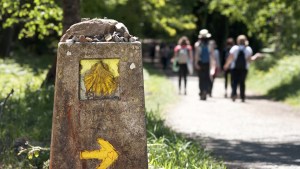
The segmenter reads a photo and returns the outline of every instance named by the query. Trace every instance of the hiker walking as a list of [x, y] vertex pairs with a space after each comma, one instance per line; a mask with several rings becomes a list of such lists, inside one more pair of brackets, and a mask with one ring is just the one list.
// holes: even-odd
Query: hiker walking
[[185, 35], [178, 40], [178, 44], [174, 49], [174, 53], [173, 62], [175, 58], [176, 59], [179, 67], [178, 76], [179, 74], [179, 94], [181, 94], [181, 81], [183, 78], [184, 82], [184, 94], [186, 95], [187, 93], [186, 88], [187, 84], [187, 80], [188, 68], [187, 66], [188, 62], [192, 62], [192, 47], [189, 40]]
[[225, 93], [224, 95], [226, 99], [228, 95], [227, 96], [228, 81], [231, 86], [231, 82], [229, 82], [230, 70], [230, 66], [227, 70], [223, 69], [224, 66], [229, 55], [230, 50], [234, 45], [235, 43], [233, 38], [229, 37], [228, 39], [227, 37], [225, 48], [223, 50], [221, 58], [221, 64], [224, 74], [225, 84], [224, 88], [225, 86]]
[[244, 35], [239, 35], [237, 38], [237, 45], [235, 45], [230, 49], [229, 53], [230, 53], [228, 57], [224, 66], [225, 71], [226, 70], [231, 69], [232, 86], [232, 90], [231, 97], [233, 101], [235, 101], [237, 97], [237, 88], [239, 85], [240, 91], [240, 97], [243, 103], [244, 101], [245, 103], [245, 88], [246, 90], [245, 82], [249, 67], [250, 61], [254, 61], [256, 59], [261, 56], [259, 53], [252, 55], [253, 53], [252, 48], [248, 45], [248, 41], [246, 36]]
[[210, 70], [214, 69], [215, 65], [214, 51], [208, 44], [209, 39], [211, 36], [207, 29], [203, 29], [199, 31], [198, 39], [200, 39], [194, 44], [195, 50], [195, 67], [198, 71], [199, 79], [199, 85], [200, 91], [199, 95], [201, 100], [206, 100], [207, 95], [210, 90], [211, 81]]

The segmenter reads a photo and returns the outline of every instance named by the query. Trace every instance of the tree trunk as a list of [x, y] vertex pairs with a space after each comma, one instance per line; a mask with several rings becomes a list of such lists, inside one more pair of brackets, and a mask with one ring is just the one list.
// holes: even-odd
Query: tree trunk
[[[63, 22], [62, 20], [63, 28], [63, 35], [69, 27], [74, 24], [80, 22], [80, 0], [64, 0], [62, 1], [63, 11]], [[56, 55], [54, 61], [54, 62], [49, 70], [45, 79], [42, 85], [42, 86], [47, 85], [53, 84], [55, 83], [56, 67]]]
[[11, 46], [13, 35], [13, 29], [14, 31], [13, 27], [11, 27], [4, 29], [0, 29], [1, 34], [0, 39], [0, 47], [1, 45], [0, 52], [0, 57], [8, 57], [10, 53]]
[[80, 22], [80, 0], [63, 0], [63, 33], [72, 25], [76, 23]]

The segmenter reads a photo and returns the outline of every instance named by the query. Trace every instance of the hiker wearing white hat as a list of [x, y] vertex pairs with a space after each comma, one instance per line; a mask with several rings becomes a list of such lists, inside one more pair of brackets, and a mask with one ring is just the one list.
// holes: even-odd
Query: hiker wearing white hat
[[211, 35], [207, 29], [203, 29], [199, 31], [198, 39], [199, 37], [200, 39], [203, 38], [210, 38], [211, 36]]
[[210, 69], [214, 71], [215, 64], [214, 49], [209, 46], [208, 42], [211, 35], [207, 29], [203, 29], [199, 31], [199, 35], [198, 36], [199, 40], [195, 43], [194, 48], [195, 46], [195, 67], [198, 71], [199, 79], [199, 87], [200, 91], [199, 95], [201, 100], [206, 100], [206, 97], [209, 92], [211, 81], [210, 73], [211, 75]]

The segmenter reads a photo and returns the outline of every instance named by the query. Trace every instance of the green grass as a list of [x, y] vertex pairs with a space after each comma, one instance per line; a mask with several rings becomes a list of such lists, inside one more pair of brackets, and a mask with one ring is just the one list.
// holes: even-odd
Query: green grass
[[[36, 164], [42, 162], [37, 159], [31, 160], [23, 160], [28, 158], [23, 155], [18, 157], [15, 155], [18, 147], [16, 144], [19, 140], [29, 140], [36, 145], [49, 146], [51, 137], [51, 126], [53, 103], [53, 97], [54, 87], [50, 86], [46, 88], [40, 88], [41, 85], [44, 79], [51, 60], [45, 56], [38, 58], [27, 56], [25, 59], [14, 57], [10, 59], [0, 59], [0, 75], [1, 79], [0, 84], [0, 101], [2, 101], [6, 98], [8, 93], [13, 89], [14, 91], [13, 95], [8, 99], [0, 118], [0, 164], [0, 168], [31, 168], [29, 164], [30, 163]], [[1, 166], [3, 162], [6, 166]]]
[[200, 144], [195, 141], [191, 139], [188, 139], [164, 126], [164, 121], [151, 112], [147, 114], [147, 136], [148, 144], [147, 142], [148, 152], [149, 168], [179, 169], [184, 169], [182, 168], [191, 169], [225, 169], [226, 167], [222, 162], [218, 161], [202, 148]]
[[0, 88], [0, 97], [1, 101], [6, 97], [9, 92], [13, 89], [14, 91], [13, 95], [9, 98], [6, 106], [0, 120], [0, 125], [5, 129], [0, 131], [2, 132], [7, 131], [11, 134], [13, 138], [19, 137], [22, 135], [29, 135], [33, 140], [50, 141], [50, 135], [53, 104], [53, 97], [54, 87], [50, 86], [46, 88], [40, 88], [40, 87], [45, 77], [47, 70], [45, 67], [44, 69], [35, 67], [34, 69], [31, 65], [23, 64], [18, 63], [15, 59], [9, 59], [5, 60], [1, 59], [0, 62], [0, 73], [1, 77]]
[[278, 101], [282, 101], [291, 105], [296, 106], [300, 106], [300, 56], [292, 55], [294, 56], [286, 56], [279, 59], [275, 57], [268, 57], [262, 60], [259, 60], [251, 67], [248, 80], [248, 86], [253, 90], [261, 94], [265, 95], [269, 98]]
[[175, 89], [173, 85], [167, 80], [166, 81], [166, 77], [161, 74], [158, 70], [151, 67], [151, 65], [145, 64], [144, 75], [145, 99], [145, 103], [146, 111], [151, 112], [164, 112], [165, 109], [172, 103], [176, 102], [178, 98], [176, 93], [174, 91]]

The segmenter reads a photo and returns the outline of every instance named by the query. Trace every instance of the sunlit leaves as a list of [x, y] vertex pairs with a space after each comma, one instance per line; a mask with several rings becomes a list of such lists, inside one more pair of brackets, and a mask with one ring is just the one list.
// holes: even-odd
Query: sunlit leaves
[[300, 15], [299, 0], [272, 0], [274, 1], [264, 0], [256, 1], [246, 0], [242, 1], [238, 0], [210, 0], [209, 7], [210, 11], [217, 11], [226, 16], [232, 21], [241, 21], [247, 25], [249, 31], [248, 34], [249, 35], [255, 36], [262, 40], [266, 43], [271, 43], [269, 39], [276, 39], [276, 46], [282, 48], [296, 50], [300, 50], [300, 48], [297, 49], [299, 42], [298, 38], [294, 38], [300, 33], [300, 23], [297, 21], [300, 19]]
[[102, 0], [96, 1], [88, 1], [82, 4], [82, 12], [83, 16], [90, 17], [106, 17], [115, 19], [124, 23], [129, 29], [133, 33], [137, 36], [141, 37], [145, 36], [145, 32], [150, 34], [152, 36], [159, 36], [156, 34], [162, 34], [166, 37], [172, 37], [176, 36], [180, 32], [189, 31], [193, 31], [196, 27], [196, 17], [192, 15], [193, 5], [194, 2], [187, 3], [186, 0], [138, 0], [140, 1], [132, 0], [112, 0], [108, 1]]
[[22, 28], [18, 35], [19, 39], [24, 38], [28, 38], [37, 35], [39, 39], [43, 39], [44, 37], [49, 35], [53, 32], [55, 32], [59, 35], [61, 35], [62, 26], [61, 22], [62, 18], [62, 12], [61, 8], [57, 6], [53, 0], [35, 0], [31, 3], [27, 2], [14, 1], [8, 0], [2, 0], [0, 3], [0, 15], [4, 21], [3, 28], [11, 27], [17, 24], [22, 26]]
[[176, 1], [156, 0], [144, 0], [142, 4], [142, 7], [146, 15], [152, 23], [153, 27], [159, 29], [159, 28], [164, 30], [170, 36], [174, 36], [177, 34], [178, 30], [194, 30], [196, 27], [195, 23], [196, 19], [197, 18], [193, 15], [191, 13], [192, 5], [194, 4], [185, 3], [185, 5], [182, 5], [180, 0]]

